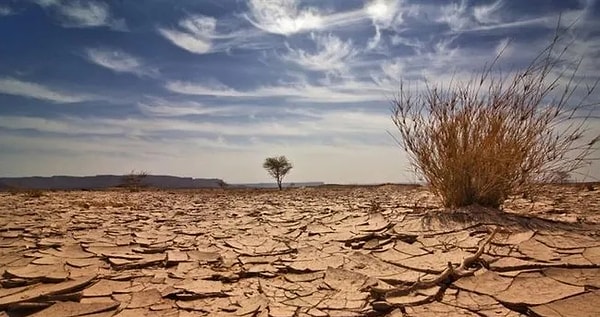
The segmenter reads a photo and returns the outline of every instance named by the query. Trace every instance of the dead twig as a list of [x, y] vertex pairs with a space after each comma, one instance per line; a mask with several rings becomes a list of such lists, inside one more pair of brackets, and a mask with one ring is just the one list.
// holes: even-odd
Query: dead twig
[[[438, 286], [446, 285], [455, 281], [465, 276], [471, 275], [477, 270], [470, 267], [477, 261], [483, 253], [485, 248], [491, 241], [499, 230], [496, 226], [491, 233], [483, 242], [479, 247], [475, 254], [464, 258], [460, 264], [456, 267], [450, 262], [448, 262], [447, 268], [437, 276], [432, 278], [418, 281], [408, 286], [403, 286], [392, 289], [376, 288], [372, 288], [371, 292], [377, 295], [377, 297], [382, 297], [387, 300], [394, 297], [407, 296], [421, 290], [429, 289]], [[437, 291], [436, 294], [431, 295], [422, 300], [434, 300], [437, 295]]]

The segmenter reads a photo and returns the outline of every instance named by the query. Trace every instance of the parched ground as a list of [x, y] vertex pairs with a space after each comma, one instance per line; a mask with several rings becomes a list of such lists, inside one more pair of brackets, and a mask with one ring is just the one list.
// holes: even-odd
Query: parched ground
[[0, 316], [83, 316], [94, 317], [117, 316], [433, 316], [600, 316], [600, 190], [581, 186], [549, 187], [536, 203], [520, 198], [507, 202], [504, 213], [477, 207], [454, 211], [442, 210], [433, 196], [423, 188], [388, 185], [376, 187], [334, 187], [295, 189], [280, 192], [269, 190], [229, 190], [114, 192], [49, 192], [42, 195], [0, 193]]

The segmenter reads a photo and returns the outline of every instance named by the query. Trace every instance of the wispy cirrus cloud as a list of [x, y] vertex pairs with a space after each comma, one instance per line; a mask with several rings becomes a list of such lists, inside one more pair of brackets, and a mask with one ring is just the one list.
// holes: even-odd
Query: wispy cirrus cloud
[[104, 48], [89, 48], [85, 50], [87, 59], [92, 63], [119, 73], [131, 73], [140, 76], [154, 77], [158, 74], [157, 70], [145, 65], [140, 59], [121, 50]]
[[[514, 13], [506, 9], [507, 5], [504, 0], [498, 0], [492, 3], [471, 5], [465, 0], [459, 2], [455, 2], [444, 5], [438, 8], [434, 8], [430, 6], [422, 6], [417, 10], [423, 16], [432, 16], [437, 17], [433, 20], [438, 23], [446, 24], [453, 33], [497, 31], [504, 29], [525, 27], [532, 26], [539, 26], [550, 29], [556, 28], [559, 16], [563, 26], [570, 25], [576, 21], [585, 20], [585, 17], [593, 7], [595, 1], [579, 1], [579, 8], [572, 8], [558, 12], [553, 12], [549, 14], [534, 16], [524, 15], [515, 17]], [[588, 21], [582, 23], [591, 23]]]
[[364, 20], [371, 20], [376, 27], [388, 28], [393, 24], [402, 22], [402, 0], [367, 0], [364, 5], [350, 10], [330, 13], [313, 6], [301, 6], [299, 0], [284, 0], [280, 1], [262, 0], [250, 0], [248, 4], [249, 11], [243, 16], [255, 27], [265, 32], [287, 36], [294, 34], [315, 31], [322, 31], [345, 26]]
[[499, 11], [503, 5], [503, 0], [498, 0], [490, 4], [475, 6], [473, 9], [473, 15], [476, 20], [480, 23], [485, 24], [491, 24], [500, 23], [502, 20], [500, 16]]
[[232, 49], [237, 49], [258, 50], [271, 48], [273, 43], [263, 38], [261, 33], [256, 30], [236, 28], [240, 21], [228, 19], [221, 24], [226, 31], [220, 32], [218, 29], [219, 21], [213, 17], [196, 14], [187, 16], [178, 21], [177, 26], [173, 27], [159, 26], [156, 31], [172, 44], [182, 49], [195, 54], [203, 54], [221, 52], [226, 52]]
[[112, 16], [108, 3], [91, 0], [35, 0], [39, 5], [51, 12], [63, 27], [85, 28], [92, 27], [108, 27], [115, 30], [124, 31], [128, 29], [123, 19], [117, 19]]
[[399, 84], [402, 78], [408, 77], [408, 72], [405, 73], [406, 69], [405, 65], [403, 60], [399, 58], [388, 60], [381, 62], [380, 68], [381, 72], [373, 74], [372, 75], [373, 80], [381, 86], [392, 87]]
[[243, 110], [255, 111], [256, 107], [226, 106], [221, 105], [215, 106], [216, 105], [211, 106], [199, 102], [186, 100], [184, 101], [171, 101], [161, 98], [149, 98], [146, 100], [138, 103], [137, 106], [141, 111], [147, 115], [155, 117], [179, 117], [193, 115], [210, 115], [217, 116], [238, 115], [243, 114]]
[[263, 136], [296, 136], [307, 135], [309, 131], [302, 130], [299, 124], [293, 127], [277, 121], [267, 122], [254, 122], [242, 124], [238, 122], [226, 124], [208, 121], [202, 122], [168, 118], [89, 118], [85, 121], [77, 117], [69, 117], [52, 119], [36, 117], [6, 116], [0, 119], [0, 127], [13, 130], [29, 129], [44, 133], [51, 133], [76, 136], [81, 135], [115, 135], [119, 134], [142, 137], [152, 134], [169, 131], [210, 134], [219, 134], [233, 136], [246, 136], [250, 135]]
[[382, 101], [387, 100], [386, 93], [392, 92], [388, 87], [381, 87], [372, 82], [365, 82], [345, 81], [328, 85], [317, 85], [302, 81], [274, 86], [263, 86], [250, 90], [238, 90], [221, 84], [207, 83], [197, 83], [181, 81], [170, 81], [164, 86], [170, 91], [182, 94], [189, 95], [241, 98], [283, 98], [289, 101], [298, 102], [333, 103], [361, 102], [370, 101]]
[[250, 97], [257, 96], [257, 94], [251, 91], [239, 91], [215, 81], [210, 81], [198, 83], [197, 82], [181, 81], [176, 80], [174, 81], [169, 81], [165, 84], [165, 88], [173, 92], [188, 95], [210, 96], [227, 97]]
[[212, 39], [215, 34], [216, 26], [216, 19], [212, 17], [201, 15], [194, 15], [179, 21], [178, 28], [166, 28], [162, 27], [158, 28], [158, 32], [176, 46], [193, 53], [202, 54], [210, 52], [212, 45]]
[[37, 99], [58, 103], [74, 103], [88, 100], [92, 97], [84, 95], [69, 93], [53, 89], [40, 84], [24, 81], [9, 77], [0, 78], [0, 93], [5, 94]]
[[441, 23], [445, 23], [454, 31], [458, 31], [466, 29], [475, 26], [476, 24], [471, 13], [471, 8], [467, 4], [466, 0], [461, 0], [460, 3], [455, 3], [457, 2], [447, 4], [441, 7], [441, 12], [440, 16], [435, 21]]
[[288, 53], [282, 56], [283, 60], [292, 62], [310, 70], [330, 72], [339, 72], [344, 71], [347, 67], [347, 63], [351, 61], [358, 53], [351, 40], [344, 41], [332, 34], [322, 35], [311, 33], [311, 37], [315, 44], [316, 49], [313, 53], [300, 48], [296, 49], [292, 48], [288, 45]]
[[415, 51], [414, 53], [418, 54], [422, 52], [425, 48], [425, 43], [421, 39], [415, 38], [409, 38], [401, 36], [397, 34], [395, 34], [390, 37], [390, 41], [392, 45], [396, 46], [399, 45], [403, 45], [411, 48]]
[[166, 131], [173, 131], [191, 133], [198, 135], [215, 135], [252, 137], [250, 136], [294, 137], [326, 135], [331, 136], [340, 136], [372, 134], [383, 136], [393, 125], [387, 113], [368, 112], [359, 110], [312, 111], [287, 108], [271, 109], [258, 118], [242, 122], [237, 121], [221, 122], [215, 122], [207, 117], [203, 120], [171, 117], [138, 117], [116, 118], [88, 117], [84, 121], [79, 117], [68, 116], [57, 118], [48, 118], [29, 116], [5, 116], [0, 119], [0, 128], [12, 130], [33, 130], [43, 133], [51, 133], [76, 136], [81, 135], [116, 135], [120, 134], [143, 137]]
[[[403, 15], [405, 8], [403, 0], [366, 0], [363, 6], [339, 12], [326, 12], [315, 7], [301, 6], [299, 0], [287, 0], [276, 2], [268, 0], [250, 0], [248, 5], [249, 9], [245, 16], [250, 23], [263, 32], [287, 36], [300, 33], [329, 31], [365, 21], [370, 21], [374, 28], [374, 36], [367, 42], [366, 50], [375, 50], [382, 44], [381, 29], [398, 28], [403, 22]], [[312, 64], [307, 52], [297, 52], [299, 58], [297, 60], [305, 65]], [[326, 56], [313, 56], [315, 60]]]

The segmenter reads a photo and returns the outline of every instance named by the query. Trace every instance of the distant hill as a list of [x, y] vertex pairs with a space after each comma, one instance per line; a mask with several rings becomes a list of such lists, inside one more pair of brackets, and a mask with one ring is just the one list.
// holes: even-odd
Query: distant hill
[[[54, 189], [61, 190], [84, 189], [102, 189], [120, 186], [123, 184], [123, 175], [99, 175], [95, 176], [85, 176], [81, 177], [75, 176], [30, 177], [0, 178], [0, 190], [13, 188], [26, 189]], [[208, 179], [185, 177], [151, 175], [147, 175], [141, 180], [141, 185], [149, 187], [164, 189], [183, 189], [206, 188], [219, 188], [227, 185], [222, 179]]]

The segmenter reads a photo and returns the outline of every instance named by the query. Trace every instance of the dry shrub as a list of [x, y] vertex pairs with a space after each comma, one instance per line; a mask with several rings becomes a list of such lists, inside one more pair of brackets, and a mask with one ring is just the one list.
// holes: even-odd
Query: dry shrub
[[145, 171], [136, 172], [133, 170], [128, 174], [123, 176], [121, 180], [121, 184], [118, 186], [127, 189], [131, 192], [135, 192], [140, 191], [144, 186], [143, 181], [149, 174]]
[[[446, 88], [428, 86], [421, 94], [412, 94], [403, 84], [393, 101], [393, 121], [401, 133], [398, 141], [408, 153], [417, 173], [427, 181], [435, 194], [439, 195], [446, 207], [457, 207], [475, 204], [498, 207], [512, 194], [531, 193], [539, 184], [552, 179], [558, 173], [572, 173], [587, 164], [598, 137], [589, 140], [585, 139], [586, 122], [590, 115], [579, 116], [581, 112], [594, 106], [586, 103], [596, 87], [582, 87], [581, 82], [576, 74], [579, 64], [571, 65], [570, 72], [564, 72], [565, 50], [556, 52], [560, 37], [558, 30], [555, 39], [527, 67], [518, 71], [509, 77], [502, 77], [492, 69], [501, 54], [477, 76], [466, 83], [453, 82]], [[578, 102], [572, 103], [573, 96], [577, 96]]]
[[28, 198], [40, 198], [46, 196], [45, 192], [43, 190], [39, 189], [27, 189], [27, 190], [23, 192], [24, 196]]

